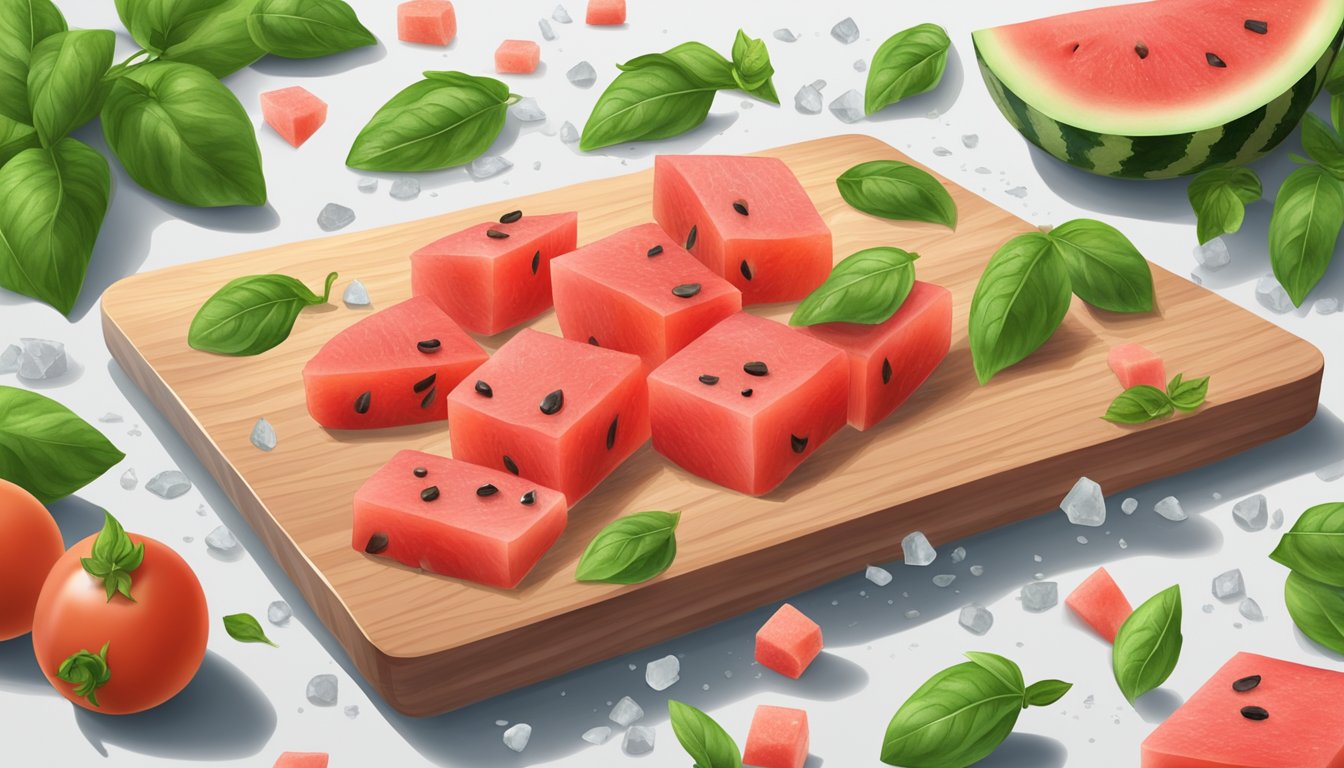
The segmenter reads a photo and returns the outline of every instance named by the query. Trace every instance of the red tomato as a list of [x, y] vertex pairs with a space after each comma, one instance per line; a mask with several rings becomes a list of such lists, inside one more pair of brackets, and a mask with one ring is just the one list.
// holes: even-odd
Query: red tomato
[[65, 550], [59, 529], [47, 509], [30, 494], [17, 485], [0, 478], [0, 586], [0, 642], [29, 633], [32, 627], [35, 607], [46, 576]]
[[[87, 572], [80, 559], [93, 556], [98, 533], [76, 544], [54, 565], [42, 589], [33, 623], [33, 641], [38, 663], [52, 686], [74, 703], [92, 711], [108, 714], [128, 714], [150, 709], [172, 698], [190, 682], [203, 661], [208, 635], [208, 616], [205, 596], [195, 573], [173, 549], [151, 538], [122, 533], [119, 525], [115, 533], [126, 536], [131, 545], [144, 544], [143, 560], [129, 571], [131, 600], [117, 592], [109, 599], [104, 580]], [[61, 665], [73, 657], [73, 668], [62, 674]]]

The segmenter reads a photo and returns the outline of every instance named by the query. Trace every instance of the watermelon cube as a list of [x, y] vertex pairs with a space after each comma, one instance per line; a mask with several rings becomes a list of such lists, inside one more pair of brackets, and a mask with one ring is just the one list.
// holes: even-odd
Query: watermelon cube
[[567, 521], [567, 505], [561, 493], [510, 473], [412, 450], [402, 450], [365, 482], [355, 495], [352, 546], [359, 551], [446, 576], [495, 587], [514, 588], [562, 534]]
[[1243, 652], [1233, 657], [1143, 742], [1141, 766], [1147, 768], [1342, 768], [1344, 757], [1344, 673]]
[[1098, 569], [1079, 585], [1066, 599], [1066, 605], [1105, 640], [1113, 643], [1121, 626], [1133, 611], [1132, 606], [1106, 569], [1102, 567]]
[[427, 45], [446, 46], [455, 38], [457, 27], [454, 5], [447, 0], [411, 0], [398, 5], [398, 36], [401, 41]]
[[526, 40], [506, 39], [497, 48], [495, 54], [496, 72], [502, 74], [531, 74], [535, 72], [540, 62], [540, 46], [534, 41]]
[[756, 633], [755, 654], [756, 661], [767, 668], [793, 679], [799, 679], [807, 668], [820, 653], [823, 647], [822, 631], [818, 625], [791, 604], [785, 603]]
[[1141, 385], [1148, 385], [1165, 391], [1167, 383], [1163, 360], [1142, 345], [1131, 343], [1116, 346], [1109, 351], [1108, 364], [1119, 380], [1123, 388], [1127, 389]]
[[655, 157], [653, 210], [656, 221], [671, 235], [712, 270], [726, 278], [742, 291], [745, 304], [793, 301], [804, 298], [827, 278], [833, 265], [832, 234], [795, 176], [780, 159], [763, 157], [694, 155]]
[[691, 473], [741, 493], [759, 496], [772, 490], [846, 423], [849, 364], [843, 351], [779, 323], [740, 312], [719, 323], [654, 370], [648, 379], [654, 449]]
[[368, 315], [331, 338], [305, 366], [302, 372], [309, 414], [321, 425], [330, 429], [364, 429], [388, 427], [442, 420], [448, 415], [445, 394], [488, 359], [486, 352], [431, 300], [420, 296]]
[[577, 213], [567, 213], [515, 217], [508, 213], [501, 219], [510, 223], [483, 223], [447, 236], [416, 251], [412, 256], [412, 293], [417, 296], [427, 296], [467, 330], [491, 336], [533, 318], [551, 306], [552, 295], [550, 262], [554, 257], [573, 250], [577, 243]]
[[327, 117], [328, 105], [301, 86], [295, 86], [262, 93], [260, 97], [263, 116], [267, 124], [294, 147], [299, 147], [323, 125]]
[[590, 25], [620, 25], [626, 23], [626, 0], [588, 0], [586, 12], [586, 23]]
[[888, 321], [874, 325], [829, 323], [801, 328], [803, 332], [846, 351], [850, 366], [849, 425], [865, 431], [883, 420], [904, 402], [934, 371], [950, 351], [952, 318], [952, 296], [946, 288], [917, 280], [905, 303]]
[[734, 286], [715, 274], [669, 238], [655, 223], [633, 227], [585, 246], [552, 262], [553, 293], [557, 319], [565, 337], [639, 355], [651, 370], [721, 320], [741, 310], [741, 294]]
[[315, 753], [283, 752], [274, 764], [274, 768], [328, 768], [328, 753]]
[[452, 452], [455, 457], [484, 466], [500, 468], [562, 492], [572, 506], [649, 439], [648, 391], [642, 364], [636, 356], [525, 329], [502, 346], [489, 361], [451, 393], [448, 406]]
[[743, 756], [744, 765], [766, 768], [804, 768], [809, 752], [809, 731], [806, 711], [798, 709], [760, 705], [755, 710]]

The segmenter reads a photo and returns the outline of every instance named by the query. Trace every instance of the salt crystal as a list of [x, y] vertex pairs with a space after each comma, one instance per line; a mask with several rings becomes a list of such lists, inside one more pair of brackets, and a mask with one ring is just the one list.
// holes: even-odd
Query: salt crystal
[[501, 719], [497, 719], [494, 724], [498, 727], [506, 727], [509, 725], [509, 721]]
[[858, 40], [860, 33], [858, 26], [852, 17], [847, 17], [833, 26], [830, 33], [833, 38], [844, 44], [850, 44]]
[[618, 701], [609, 714], [609, 719], [621, 726], [628, 726], [640, 720], [644, 715], [643, 709], [630, 697], [626, 696]]
[[1333, 482], [1344, 477], [1344, 461], [1340, 461], [1320, 468], [1315, 471], [1317, 478], [1326, 482]]
[[1244, 594], [1244, 583], [1242, 573], [1238, 568], [1221, 574], [1214, 578], [1212, 588], [1213, 595], [1220, 599], [1226, 599]]
[[961, 137], [961, 139], [963, 146], [969, 149], [973, 149], [977, 147], [979, 142], [979, 138], [977, 134], [966, 134]]
[[1119, 548], [1123, 550], [1128, 548], [1128, 544], [1125, 538], [1120, 538], [1118, 541]]
[[288, 603], [282, 600], [277, 600], [269, 604], [267, 611], [267, 617], [269, 622], [277, 626], [282, 626], [286, 625], [293, 615], [292, 610]]
[[104, 423], [121, 423], [124, 421], [122, 416], [114, 412], [108, 412], [98, 418], [98, 421]]
[[868, 566], [865, 573], [865, 578], [874, 584], [880, 587], [888, 586], [893, 579], [892, 573], [880, 567], [874, 566]]
[[1088, 537], [1080, 535], [1076, 537], [1077, 543], [1081, 545], [1085, 545], [1089, 543]]
[[952, 155], [952, 151], [947, 148], [942, 146], [937, 146], [932, 149], [934, 155], [940, 157], [947, 157]]
[[654, 750], [656, 734], [652, 728], [637, 725], [631, 727], [625, 734], [622, 744], [622, 749], [626, 754], [634, 756], [646, 754]]
[[956, 576], [952, 574], [940, 574], [934, 576], [932, 580], [935, 586], [942, 588], [950, 586], [955, 580]]
[[10, 344], [0, 354], [0, 374], [16, 373], [19, 369], [20, 363], [20, 358], [22, 354], [22, 350], [19, 346]]
[[207, 514], [207, 507], [203, 504], [199, 504], [196, 510], [196, 515], [203, 517]]
[[389, 193], [391, 198], [401, 201], [408, 201], [418, 198], [421, 192], [421, 184], [417, 179], [401, 177], [396, 179], [391, 186]]
[[967, 553], [964, 547], [958, 546], [951, 552], [950, 557], [951, 562], [954, 564], [962, 562], [966, 557]]
[[567, 71], [566, 76], [570, 83], [578, 87], [585, 88], [591, 87], [595, 83], [597, 75], [595, 69], [588, 61], [584, 60], [575, 65]]
[[1021, 199], [1025, 198], [1029, 192], [1024, 186], [1017, 186], [1006, 190], [1006, 194]]
[[277, 436], [274, 428], [269, 421], [264, 418], [259, 418], [253, 428], [250, 438], [252, 445], [260, 450], [267, 452], [274, 450], [277, 445]]
[[1239, 527], [1249, 532], [1264, 530], [1268, 522], [1267, 500], [1263, 494], [1256, 494], [1236, 503], [1233, 508], [1232, 513], [1235, 521]]
[[818, 79], [813, 81], [810, 85], [817, 90], [820, 91], [824, 90], [827, 84], [827, 82], [823, 79]]
[[904, 612], [904, 618], [912, 620], [918, 618], [920, 615], [920, 611], [912, 609]]
[[344, 290], [342, 300], [348, 306], [357, 307], [369, 306], [371, 303], [371, 298], [367, 288], [360, 280], [356, 279], [351, 281]]
[[1168, 520], [1177, 522], [1187, 520], [1188, 516], [1184, 511], [1178, 499], [1173, 496], [1169, 496], [1162, 499], [1155, 504], [1154, 509], [1159, 515]]
[[509, 107], [509, 114], [517, 120], [521, 122], [538, 122], [546, 119], [546, 114], [540, 107], [534, 97], [523, 97]]
[[344, 708], [344, 713], [347, 718], [353, 719], [357, 718], [360, 713], [359, 705], [349, 705]]
[[920, 531], [915, 531], [904, 537], [902, 541], [902, 547], [905, 565], [926, 566], [935, 560], [936, 552], [925, 535]]
[[786, 27], [774, 30], [773, 35], [777, 40], [788, 43], [795, 42], [798, 38], [796, 34]]
[[361, 192], [368, 194], [376, 192], [379, 182], [377, 178], [367, 177], [361, 177], [357, 182], [357, 189]]
[[538, 22], [539, 29], [544, 40], [551, 41], [556, 39], [556, 35], [549, 19], [541, 18]]
[[1339, 312], [1339, 300], [1332, 297], [1328, 297], [1317, 300], [1313, 305], [1316, 313], [1320, 315], [1330, 315]]
[[1204, 244], [1196, 246], [1193, 251], [1196, 261], [1204, 268], [1212, 271], [1221, 269], [1227, 266], [1231, 261], [1230, 253], [1222, 237], [1217, 237]]
[[468, 172], [475, 180], [482, 180], [494, 177], [507, 171], [513, 167], [513, 163], [501, 156], [485, 156], [474, 159], [468, 166]]
[[858, 72], [862, 72], [866, 71], [868, 66], [866, 61], [862, 58], [854, 61], [853, 66], [854, 70]]
[[975, 168], [975, 173], [983, 175], [988, 175], [992, 173], [992, 171], [989, 167], [979, 166]]
[[1278, 314], [1283, 314], [1291, 311], [1295, 308], [1290, 298], [1273, 274], [1269, 273], [1261, 277], [1256, 283], [1255, 292], [1257, 300], [1268, 309]]
[[138, 485], [138, 478], [133, 468], [129, 468], [120, 476], [120, 486], [126, 490], [133, 490]]
[[985, 635], [993, 625], [993, 615], [988, 609], [979, 604], [971, 604], [962, 608], [959, 615], [959, 624], [966, 629], [976, 635]]
[[1246, 597], [1239, 603], [1239, 611], [1242, 616], [1249, 620], [1258, 622], [1264, 620], [1264, 615], [1262, 610], [1256, 601], [1252, 598]]
[[1039, 554], [1033, 554], [1033, 561], [1037, 563], [1043, 562], [1043, 556]]
[[552, 15], [552, 19], [558, 23], [567, 24], [571, 23], [572, 19], [566, 10], [562, 5], [557, 5], [553, 11]]
[[1045, 582], [1039, 581], [1025, 584], [1021, 590], [1021, 598], [1024, 609], [1033, 612], [1041, 612], [1058, 605], [1058, 586], [1056, 582]]
[[338, 695], [338, 680], [334, 674], [320, 674], [315, 676], [308, 682], [305, 695], [309, 702], [316, 706], [323, 707], [331, 707], [337, 703]]
[[54, 341], [32, 338], [22, 338], [20, 342], [22, 349], [17, 372], [19, 378], [30, 380], [44, 380], [56, 378], [67, 372], [68, 363], [64, 344]]
[[973, 565], [968, 569], [971, 575], [978, 577], [983, 575], [985, 568], [981, 565]]
[[597, 745], [605, 744], [610, 738], [612, 734], [612, 728], [605, 726], [599, 726], [590, 729], [584, 732], [581, 737], [586, 742]]
[[1061, 502], [1060, 506], [1072, 524], [1095, 527], [1105, 524], [1106, 510], [1104, 496], [1101, 488], [1097, 483], [1086, 477], [1081, 477]]
[[1202, 611], [1207, 614], [1212, 614], [1215, 609], [1214, 605], [1205, 603], [1201, 607]]
[[832, 101], [829, 106], [831, 113], [844, 123], [854, 123], [861, 119], [865, 116], [863, 97], [859, 91], [851, 89]]
[[177, 470], [167, 470], [156, 475], [148, 481], [145, 487], [149, 492], [164, 499], [173, 499], [181, 496], [191, 490], [192, 484], [185, 474]]
[[1131, 497], [1123, 499], [1121, 506], [1122, 512], [1127, 515], [1132, 515], [1137, 509], [1139, 505], [1137, 499]]
[[663, 658], [653, 661], [646, 665], [645, 674], [646, 682], [654, 691], [664, 691], [679, 681], [680, 663], [676, 656], [669, 655]]
[[562, 142], [567, 143], [574, 143], [580, 140], [580, 135], [576, 127], [570, 121], [565, 121], [560, 128], [559, 135]]
[[209, 549], [224, 553], [229, 553], [234, 551], [239, 547], [239, 543], [236, 538], [227, 527], [220, 525], [213, 530], [206, 536], [205, 543]]
[[355, 214], [352, 209], [335, 203], [327, 203], [320, 212], [317, 218], [317, 223], [320, 229], [329, 232], [339, 230], [351, 224], [355, 219]]
[[1275, 510], [1272, 516], [1271, 528], [1277, 530], [1281, 528], [1284, 523], [1284, 513], [1281, 508]]
[[504, 733], [502, 738], [504, 745], [512, 751], [521, 753], [527, 746], [532, 733], [532, 728], [529, 724], [523, 723], [519, 723], [508, 728]]
[[820, 114], [823, 104], [822, 96], [819, 90], [810, 85], [804, 85], [799, 90], [795, 96], [795, 107], [798, 112], [805, 114]]

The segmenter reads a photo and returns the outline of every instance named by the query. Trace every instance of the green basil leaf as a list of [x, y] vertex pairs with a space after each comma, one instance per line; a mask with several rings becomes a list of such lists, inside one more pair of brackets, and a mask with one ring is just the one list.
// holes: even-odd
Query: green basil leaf
[[675, 700], [669, 700], [668, 705], [670, 718], [674, 734], [697, 768], [742, 768], [742, 759], [738, 746], [722, 727], [708, 715], [694, 707]]
[[937, 673], [922, 685], [897, 711], [888, 725], [881, 752], [881, 761], [894, 766], [933, 766], [952, 768], [968, 766], [990, 755], [1013, 730], [1024, 702], [1024, 691], [1020, 685], [1015, 687], [978, 662], [964, 662]]
[[1336, 502], [1315, 506], [1303, 513], [1293, 527], [1282, 536], [1279, 544], [1270, 555], [1271, 559], [1311, 579], [1331, 586], [1344, 588], [1344, 503]]
[[0, 113], [0, 166], [4, 165], [23, 150], [40, 146], [36, 131], [30, 126]]
[[163, 60], [198, 66], [218, 78], [222, 78], [253, 63], [266, 53], [252, 40], [246, 21], [257, 0], [223, 0], [191, 16], [173, 31], [162, 54]]
[[680, 512], [645, 511], [620, 518], [603, 528], [590, 542], [581, 557], [576, 570], [576, 580], [581, 581], [632, 584], [645, 582], [663, 573], [675, 559], [677, 549], [675, 533], [680, 517]]
[[1339, 95], [1344, 94], [1344, 57], [1336, 56], [1331, 68], [1328, 72], [1323, 88], [1333, 95]]
[[733, 63], [711, 48], [699, 42], [688, 42], [679, 45], [660, 54], [649, 54], [637, 57], [617, 66], [621, 72], [630, 72], [648, 66], [661, 66], [669, 60], [680, 66], [694, 79], [707, 86], [713, 86], [718, 89], [730, 89], [738, 86], [733, 74]]
[[326, 277], [324, 293], [319, 297], [301, 282], [289, 276], [274, 274], [248, 276], [234, 279], [206, 300], [193, 319], [188, 331], [188, 345], [198, 350], [232, 356], [250, 356], [260, 354], [275, 347], [287, 339], [302, 308], [327, 303], [337, 272], [332, 272]]
[[233, 93], [208, 72], [192, 65], [159, 61], [136, 67], [116, 80], [101, 113], [105, 139], [131, 177], [145, 189], [167, 199], [193, 206], [263, 205], [267, 197], [260, 155], [251, 121]]
[[1307, 155], [1338, 178], [1344, 178], [1344, 140], [1337, 131], [1314, 114], [1307, 112], [1302, 123], [1302, 146]]
[[1344, 219], [1344, 183], [1319, 166], [1307, 166], [1298, 169], [1288, 176], [1279, 190], [1269, 228], [1269, 245], [1270, 259], [1274, 274], [1296, 306], [1301, 306], [1310, 292], [1322, 278], [1331, 261]]
[[513, 99], [504, 83], [490, 78], [472, 76], [461, 72], [425, 72], [425, 78], [401, 91], [379, 109], [355, 140], [345, 163], [352, 168], [381, 171], [428, 171], [466, 164], [484, 153], [498, 136], [505, 122], [507, 108]]
[[1285, 602], [1290, 615], [1295, 624], [1307, 637], [1325, 647], [1338, 653], [1344, 653], [1344, 589], [1321, 583], [1295, 571], [1288, 575], [1285, 585]]
[[22, 389], [0, 386], [0, 477], [22, 487], [44, 504], [49, 503], [70, 495], [101, 475], [124, 458], [124, 454], [112, 445], [103, 434], [60, 404], [39, 394]]
[[964, 654], [970, 661], [985, 669], [999, 679], [1010, 689], [1017, 691], [1025, 691], [1025, 682], [1020, 667], [1014, 662], [1002, 656], [992, 653], [969, 651]]
[[932, 90], [938, 85], [944, 73], [951, 42], [942, 26], [925, 23], [897, 33], [888, 39], [877, 49], [870, 63], [865, 93], [865, 112], [870, 115], [905, 98]]
[[1239, 231], [1244, 221], [1245, 206], [1260, 199], [1263, 195], [1262, 185], [1258, 176], [1252, 169], [1244, 167], [1217, 168], [1203, 172], [1193, 179], [1188, 188], [1188, 197], [1197, 218], [1197, 233], [1200, 245], [1217, 237]]
[[105, 512], [105, 524], [92, 545], [90, 557], [80, 559], [83, 569], [95, 578], [102, 581], [107, 601], [111, 602], [116, 595], [120, 594], [135, 603], [132, 593], [133, 573], [142, 564], [145, 553], [145, 543], [135, 544], [125, 532], [118, 520], [109, 513]]
[[738, 88], [747, 93], [773, 104], [780, 104], [772, 80], [775, 71], [770, 59], [768, 50], [763, 40], [749, 37], [739, 28], [733, 47], [732, 76]]
[[37, 45], [32, 54], [27, 84], [33, 125], [44, 145], [51, 146], [96, 115], [105, 91], [102, 87], [102, 77], [111, 65], [116, 36], [109, 30], [75, 30], [55, 34], [46, 38]]
[[1129, 313], [1150, 312], [1154, 305], [1152, 275], [1147, 261], [1124, 235], [1111, 226], [1095, 220], [1077, 219], [1056, 227], [1048, 234], [1067, 267], [1074, 294], [1087, 303], [1104, 310]]
[[1063, 681], [1051, 679], [1039, 681], [1026, 688], [1025, 694], [1026, 706], [1034, 706], [1038, 707], [1051, 705], [1056, 702], [1071, 690], [1073, 684]]
[[625, 142], [655, 140], [682, 134], [703, 123], [713, 102], [714, 96], [721, 86], [702, 80], [667, 54], [650, 54], [639, 58], [637, 68], [623, 70], [600, 96], [582, 131], [580, 149], [589, 151]]
[[262, 643], [275, 647], [279, 647], [267, 637], [258, 620], [250, 614], [244, 613], [223, 616], [223, 623], [226, 631], [231, 638], [243, 643]]
[[980, 383], [985, 384], [1000, 371], [1021, 361], [1034, 352], [1052, 336], [1062, 322], [1069, 308], [1071, 296], [1069, 275], [1063, 261], [1050, 238], [1041, 233], [1028, 233], [1012, 239], [991, 257], [980, 279], [973, 297], [969, 320], [969, 337], [974, 366]]
[[[1331, 97], [1331, 111], [1332, 123], [1336, 131], [1344, 133], [1344, 95], [1336, 94]], [[1344, 57], [1337, 58], [1337, 63], [1344, 62]]]
[[96, 239], [108, 207], [111, 180], [107, 162], [97, 151], [69, 137], [51, 147], [26, 149], [0, 168], [0, 286], [47, 303], [66, 315], [70, 313], [80, 292]]
[[1181, 631], [1182, 607], [1179, 585], [1175, 585], [1157, 594], [1138, 607], [1123, 623], [1116, 636], [1112, 652], [1113, 672], [1120, 689], [1131, 704], [1140, 696], [1161, 686], [1175, 669], [1183, 643]]
[[1166, 390], [1172, 406], [1181, 411], [1188, 412], [1198, 409], [1206, 401], [1209, 382], [1209, 377], [1204, 377], [1187, 381], [1183, 380], [1182, 374], [1178, 374], [1172, 381]]
[[891, 318], [908, 297], [915, 280], [914, 262], [919, 256], [894, 247], [875, 247], [856, 252], [836, 265], [827, 279], [801, 302], [790, 319], [790, 325], [807, 326], [831, 322], [843, 322], [869, 325], [882, 323]]
[[0, 0], [0, 115], [20, 123], [31, 124], [32, 119], [29, 104], [27, 85], [31, 53], [41, 41], [50, 36], [67, 30], [67, 24], [59, 9], [49, 0]]
[[119, 18], [137, 44], [152, 53], [161, 53], [168, 45], [170, 39], [181, 35], [181, 27], [191, 24], [189, 20], [219, 5], [224, 0], [115, 0], [115, 5]]
[[247, 28], [254, 42], [269, 53], [289, 58], [311, 58], [324, 56], [377, 43], [376, 38], [359, 20], [354, 10], [344, 0], [259, 0], [247, 19]]
[[930, 222], [943, 225], [955, 230], [957, 221], [957, 208], [949, 193], [932, 175], [914, 166], [899, 161], [879, 160], [865, 162], [850, 168], [837, 178], [837, 186], [843, 199], [852, 207], [867, 214], [893, 220]]
[[1149, 385], [1139, 385], [1128, 389], [1115, 398], [1102, 418], [1108, 421], [1119, 424], [1140, 424], [1169, 417], [1173, 412], [1173, 405], [1166, 393]]

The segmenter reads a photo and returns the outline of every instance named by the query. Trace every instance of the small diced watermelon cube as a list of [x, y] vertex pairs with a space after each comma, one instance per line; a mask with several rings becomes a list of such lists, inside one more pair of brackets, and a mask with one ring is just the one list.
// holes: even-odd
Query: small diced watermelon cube
[[567, 507], [563, 494], [509, 473], [407, 449], [398, 453], [365, 483], [355, 495], [352, 546], [358, 551], [389, 558], [414, 568], [495, 587], [512, 588], [520, 582], [563, 532], [567, 521]]
[[713, 273], [666, 235], [655, 223], [633, 227], [590, 244], [552, 262], [553, 294], [557, 318], [565, 337], [639, 355], [650, 369], [656, 366], [723, 319], [741, 310], [741, 293], [727, 281]]
[[791, 604], [785, 603], [756, 633], [755, 658], [757, 662], [778, 673], [797, 680], [823, 649], [822, 629], [814, 622]]
[[1103, 638], [1112, 644], [1121, 626], [1133, 611], [1132, 606], [1106, 569], [1102, 567], [1098, 569], [1079, 585], [1066, 599], [1066, 605]]
[[325, 122], [328, 110], [327, 104], [302, 87], [295, 86], [262, 93], [260, 99], [264, 119], [279, 135], [292, 145], [298, 147], [314, 134]]
[[798, 709], [759, 705], [755, 711], [749, 732], [743, 759], [744, 765], [766, 768], [804, 768], [809, 752], [809, 731], [807, 713]]
[[457, 29], [454, 5], [448, 0], [411, 0], [398, 5], [398, 36], [401, 41], [429, 45], [446, 46], [454, 39]]
[[620, 25], [626, 23], [626, 0], [588, 0], [586, 15], [586, 23], [590, 25]]
[[501, 347], [469, 380], [465, 380], [449, 395], [450, 436], [453, 456], [484, 466], [504, 468], [540, 484], [562, 491], [572, 506], [649, 439], [648, 389], [642, 364], [637, 356], [568, 340], [525, 328]]
[[1123, 388], [1127, 389], [1141, 385], [1148, 385], [1164, 391], [1167, 384], [1163, 360], [1151, 351], [1139, 344], [1131, 343], [1117, 346], [1111, 349], [1108, 358], [1108, 364], [1119, 380]]
[[273, 768], [328, 768], [328, 753], [314, 753], [284, 752], [277, 759]]
[[890, 415], [932, 374], [951, 349], [952, 297], [947, 289], [917, 280], [903, 306], [887, 321], [874, 325], [828, 323], [802, 328], [803, 332], [845, 350], [850, 362], [849, 424], [860, 430], [869, 429]]
[[526, 40], [506, 39], [497, 48], [495, 54], [496, 71], [501, 74], [531, 74], [535, 72], [539, 64], [541, 55], [540, 46], [534, 41]]

